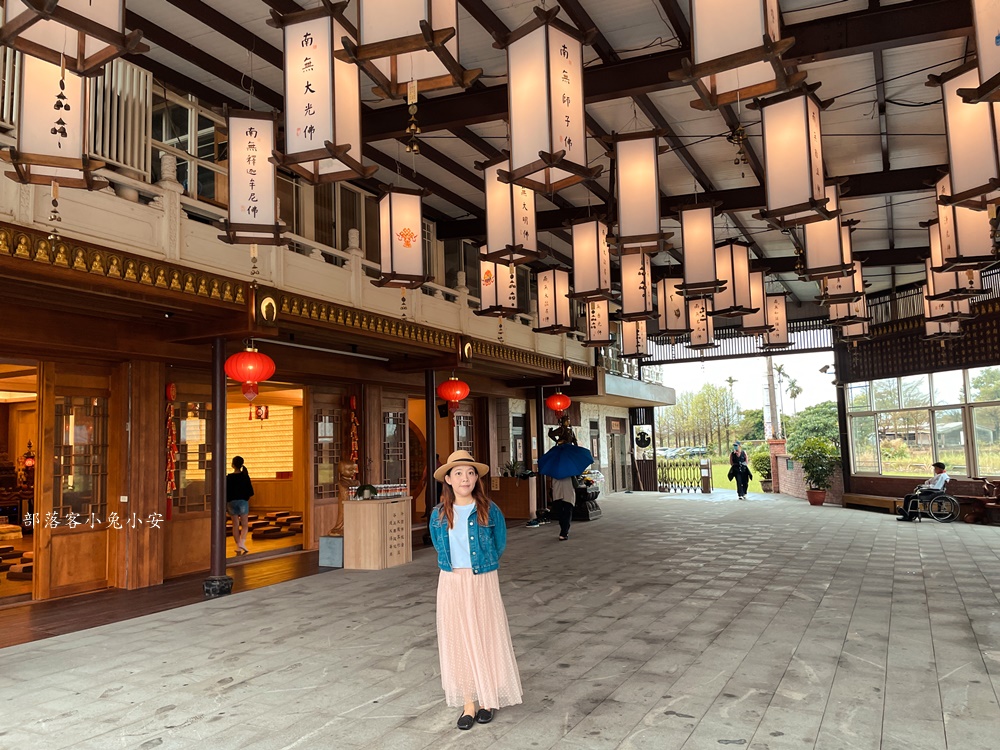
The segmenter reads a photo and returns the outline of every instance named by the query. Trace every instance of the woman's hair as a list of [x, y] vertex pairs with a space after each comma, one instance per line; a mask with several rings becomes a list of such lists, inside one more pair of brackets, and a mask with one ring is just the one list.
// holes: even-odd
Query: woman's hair
[[236, 455], [232, 460], [232, 464], [233, 468], [246, 474], [246, 469], [244, 465], [244, 459], [240, 456]]
[[[477, 481], [473, 489], [472, 495], [475, 501], [477, 518], [480, 525], [487, 525], [489, 520], [490, 500], [486, 494], [482, 480], [477, 474]], [[454, 513], [453, 509], [455, 498], [454, 490], [450, 484], [442, 482], [441, 507], [440, 511], [444, 514], [449, 529], [454, 528]], [[446, 476], [451, 473], [450, 469]]]

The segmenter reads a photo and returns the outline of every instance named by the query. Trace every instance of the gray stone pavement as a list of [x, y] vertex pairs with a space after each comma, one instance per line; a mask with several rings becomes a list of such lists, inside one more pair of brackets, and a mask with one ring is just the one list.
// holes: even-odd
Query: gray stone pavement
[[557, 542], [557, 526], [512, 529], [500, 576], [525, 691], [525, 704], [500, 711], [493, 723], [462, 732], [454, 728], [458, 712], [444, 704], [439, 684], [434, 615], [436, 568], [433, 550], [418, 550], [411, 565], [380, 572], [337, 571], [0, 651], [0, 748], [100, 750], [128, 749], [281, 750], [324, 748], [416, 750], [423, 748], [699, 750], [732, 746], [755, 750], [876, 748], [918, 750], [995, 748], [1000, 726], [1000, 527], [898, 523], [890, 516], [823, 506], [781, 496], [754, 495], [744, 503], [725, 489], [711, 496], [615, 495], [602, 500], [603, 519], [574, 525], [568, 542]]

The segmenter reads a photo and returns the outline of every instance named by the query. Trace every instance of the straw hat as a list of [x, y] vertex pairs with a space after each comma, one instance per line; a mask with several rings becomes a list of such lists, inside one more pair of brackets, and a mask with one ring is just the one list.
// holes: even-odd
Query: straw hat
[[489, 468], [487, 464], [477, 462], [468, 451], [462, 450], [458, 450], [449, 455], [448, 461], [434, 472], [434, 478], [439, 482], [443, 482], [446, 474], [453, 468], [460, 465], [470, 465], [474, 467], [481, 478], [489, 474]]

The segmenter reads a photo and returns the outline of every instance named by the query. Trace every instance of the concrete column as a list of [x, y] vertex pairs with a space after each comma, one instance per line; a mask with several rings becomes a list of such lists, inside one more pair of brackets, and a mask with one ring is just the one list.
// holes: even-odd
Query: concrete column
[[772, 439], [767, 441], [771, 460], [772, 489], [775, 494], [781, 492], [778, 470], [778, 461], [777, 456], [786, 454], [786, 440], [782, 439]]
[[212, 443], [213, 458], [211, 476], [212, 489], [210, 575], [203, 583], [205, 598], [215, 598], [230, 594], [234, 583], [233, 578], [226, 574], [226, 476], [227, 472], [226, 457], [226, 417], [227, 413], [225, 364], [226, 356], [226, 339], [217, 336], [213, 341], [212, 362], [212, 408], [214, 423], [214, 433]]

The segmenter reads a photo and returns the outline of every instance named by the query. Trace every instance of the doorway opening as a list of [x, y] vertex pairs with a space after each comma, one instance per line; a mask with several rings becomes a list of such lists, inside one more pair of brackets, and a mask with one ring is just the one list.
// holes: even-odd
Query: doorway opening
[[34, 363], [0, 360], [0, 605], [32, 600], [35, 550], [35, 454], [38, 444], [37, 368]]

